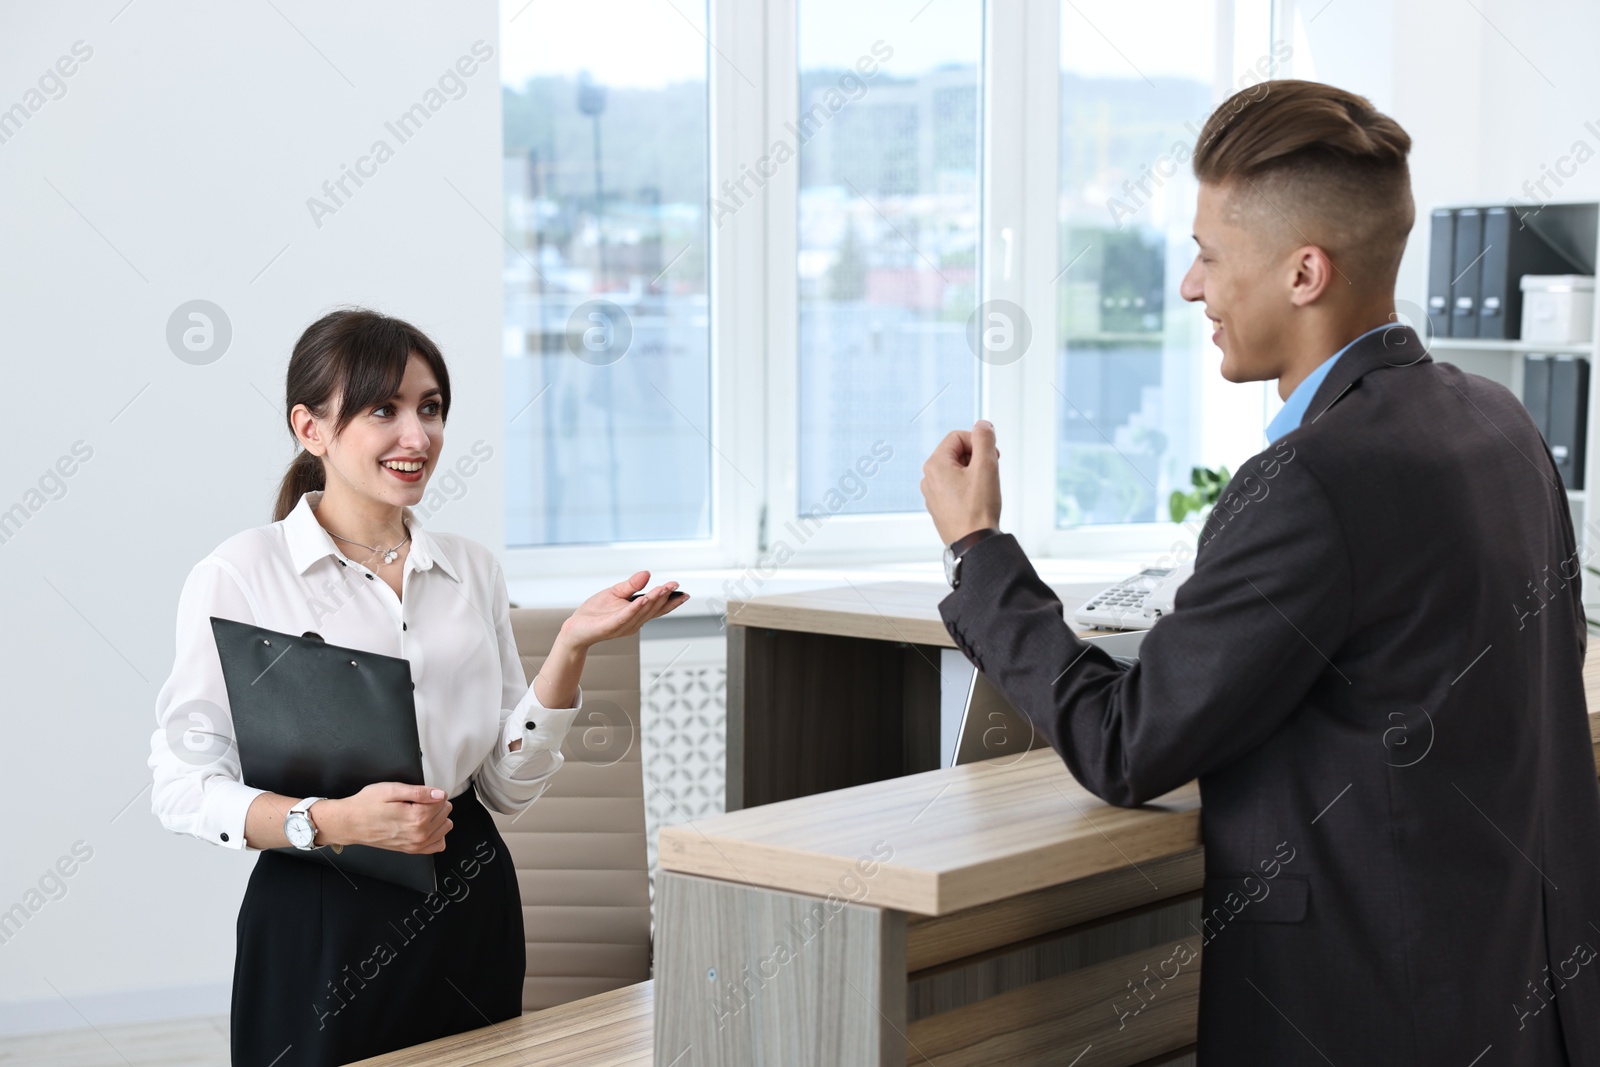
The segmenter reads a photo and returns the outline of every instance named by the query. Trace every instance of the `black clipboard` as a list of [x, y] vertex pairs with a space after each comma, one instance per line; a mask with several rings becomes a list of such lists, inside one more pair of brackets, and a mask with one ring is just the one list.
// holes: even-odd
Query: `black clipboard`
[[[328, 644], [314, 632], [297, 636], [223, 618], [210, 618], [226, 685], [243, 781], [250, 786], [293, 797], [346, 797], [379, 780], [425, 785], [409, 660]], [[304, 851], [290, 846], [272, 850], [388, 881], [428, 894], [436, 891], [434, 856], [361, 845], [346, 845], [336, 856], [328, 846]]]

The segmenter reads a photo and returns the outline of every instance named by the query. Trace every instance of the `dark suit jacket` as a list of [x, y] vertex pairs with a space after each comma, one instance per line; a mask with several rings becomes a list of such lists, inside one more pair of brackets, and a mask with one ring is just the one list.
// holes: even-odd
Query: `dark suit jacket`
[[1206, 872], [1199, 1032], [1202, 1065], [1453, 1065], [1497, 1065], [1600, 1064], [1600, 803], [1581, 675], [1586, 643], [1578, 554], [1563, 485], [1529, 414], [1505, 387], [1428, 357], [1415, 333], [1399, 327], [1352, 345], [1316, 390], [1303, 423], [1239, 470], [1202, 528], [1193, 573], [1128, 667], [1073, 636], [1060, 604], [1010, 535], [991, 536], [970, 550], [940, 614], [959, 647], [1042, 732], [1081, 784], [1111, 804], [1136, 805], [1199, 778]]

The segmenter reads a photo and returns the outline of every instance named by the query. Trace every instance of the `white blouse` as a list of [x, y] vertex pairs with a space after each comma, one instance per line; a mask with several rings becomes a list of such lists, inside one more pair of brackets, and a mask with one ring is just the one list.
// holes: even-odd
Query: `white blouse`
[[[236, 849], [245, 847], [246, 810], [262, 790], [242, 783], [226, 689], [210, 621], [213, 615], [292, 634], [315, 631], [328, 642], [409, 660], [425, 782], [455, 798], [473, 783], [487, 807], [511, 815], [536, 801], [563, 762], [560, 745], [582, 705], [581, 686], [573, 708], [545, 709], [526, 679], [512, 635], [507, 588], [499, 562], [487, 548], [460, 535], [428, 533], [408, 507], [403, 512], [412, 539], [402, 580], [403, 598], [372, 571], [344, 555], [312, 513], [324, 494], [313, 490], [281, 521], [242, 532], [223, 542], [189, 572], [178, 603], [175, 667], [157, 697], [149, 765], [154, 773], [152, 808], [166, 828]], [[521, 750], [508, 751], [518, 737]]]

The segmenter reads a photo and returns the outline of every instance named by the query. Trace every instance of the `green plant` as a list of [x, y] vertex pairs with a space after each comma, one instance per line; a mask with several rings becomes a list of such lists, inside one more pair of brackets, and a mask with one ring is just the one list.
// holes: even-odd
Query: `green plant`
[[1226, 465], [1214, 470], [1197, 466], [1191, 470], [1191, 482], [1194, 487], [1191, 491], [1174, 490], [1169, 498], [1169, 508], [1172, 522], [1181, 522], [1190, 511], [1198, 512], [1215, 503], [1224, 488], [1231, 479]]

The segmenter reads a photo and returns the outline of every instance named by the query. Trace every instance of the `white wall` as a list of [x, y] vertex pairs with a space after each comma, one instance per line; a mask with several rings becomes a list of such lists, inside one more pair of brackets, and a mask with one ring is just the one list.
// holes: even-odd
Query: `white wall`
[[1584, 126], [1592, 120], [1600, 132], [1600, 64], [1595, 61], [1594, 42], [1600, 39], [1600, 6], [1589, 0], [1344, 0], [1295, 0], [1310, 50], [1312, 73], [1308, 74], [1297, 49], [1295, 76], [1310, 76], [1365, 94], [1403, 125], [1413, 138], [1411, 165], [1418, 220], [1401, 269], [1398, 294], [1421, 305], [1426, 282], [1429, 210], [1438, 204], [1507, 203], [1514, 197], [1528, 199], [1523, 183], [1540, 178], [1542, 165], [1555, 165], [1581, 138], [1596, 155], [1560, 186], [1546, 185], [1553, 201], [1600, 200], [1600, 135]]
[[[163, 830], [150, 811], [146, 757], [156, 694], [172, 665], [175, 598], [190, 566], [229, 534], [266, 522], [291, 441], [282, 412], [283, 371], [298, 332], [334, 304], [357, 302], [409, 319], [440, 343], [453, 373], [447, 461], [481, 438], [502, 454], [500, 236], [501, 205], [498, 57], [479, 68], [406, 144], [384, 129], [479, 40], [499, 52], [495, 1], [211, 4], [190, 0], [99, 0], [71, 5], [7, 3], [0, 7], [0, 109], [40, 104], [0, 145], [0, 320], [3, 330], [6, 453], [0, 511], [22, 503], [27, 519], [0, 547], [0, 670], [6, 680], [0, 765], [6, 812], [0, 875], [0, 911], [32, 901], [43, 905], [0, 948], [0, 1032], [227, 1009], [236, 912], [253, 858]], [[167, 319], [179, 304], [199, 297], [219, 304], [233, 324], [231, 347], [208, 366], [183, 362], [167, 347]], [[492, 459], [431, 522], [499, 548], [503, 543], [501, 465]], [[335, 214], [314, 223], [305, 201], [382, 138], [395, 153]], [[78, 42], [93, 54], [76, 68], [58, 99], [25, 95]], [[59, 899], [28, 895], [77, 841], [93, 856], [73, 870]], [[78, 441], [91, 453], [52, 498], [28, 495]]]
[[[1428, 215], [1436, 205], [1513, 204], [1532, 209], [1543, 203], [1600, 200], [1600, 65], [1595, 62], [1593, 43], [1600, 39], [1600, 6], [1589, 0], [1318, 0], [1291, 0], [1306, 48], [1297, 47], [1295, 76], [1311, 77], [1363, 93], [1402, 124], [1413, 138], [1411, 165], [1417, 219], [1400, 269], [1396, 296], [1418, 312], [1424, 304], [1430, 237]], [[1451, 358], [1465, 369], [1510, 382], [1518, 373], [1500, 356], [1442, 351], [1435, 358]], [[1593, 552], [1593, 505], [1574, 504], [1574, 522], [1580, 545]], [[1586, 580], [1583, 598], [1593, 613], [1600, 605], [1600, 585]]]

